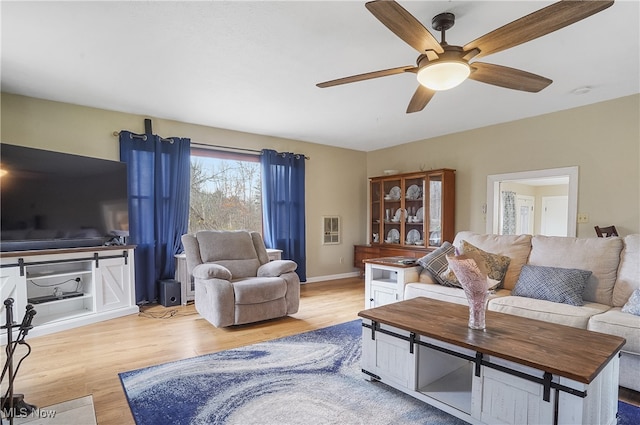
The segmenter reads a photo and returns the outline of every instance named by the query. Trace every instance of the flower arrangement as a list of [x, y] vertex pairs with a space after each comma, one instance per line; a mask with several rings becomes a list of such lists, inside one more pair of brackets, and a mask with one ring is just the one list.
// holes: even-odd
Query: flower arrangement
[[475, 260], [464, 255], [457, 255], [453, 256], [447, 256], [447, 261], [451, 270], [454, 272], [464, 291], [468, 301], [470, 311], [469, 320], [469, 327], [472, 329], [477, 329], [481, 330], [486, 328], [485, 317], [486, 306], [489, 292], [488, 288], [491, 283], [487, 278], [487, 275], [480, 270]]

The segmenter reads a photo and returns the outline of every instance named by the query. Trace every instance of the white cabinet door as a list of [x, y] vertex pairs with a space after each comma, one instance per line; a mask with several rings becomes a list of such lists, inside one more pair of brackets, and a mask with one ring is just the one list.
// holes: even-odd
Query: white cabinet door
[[398, 301], [398, 291], [394, 288], [390, 288], [387, 286], [373, 284], [371, 284], [371, 289], [370, 308], [376, 307], [384, 305]]
[[20, 267], [16, 265], [15, 267], [4, 267], [0, 268], [0, 325], [6, 325], [6, 312], [4, 302], [6, 299], [11, 298], [14, 300], [13, 309], [13, 322], [21, 322], [25, 312], [26, 302], [26, 276], [20, 276]]
[[482, 397], [482, 408], [481, 419], [483, 423], [500, 424], [553, 424], [553, 411], [555, 392], [551, 390], [551, 398], [549, 402], [543, 401], [543, 386], [539, 384], [505, 373], [488, 368], [483, 368]]
[[[375, 339], [372, 338], [372, 330], [363, 326], [362, 335], [362, 348], [361, 367], [368, 372], [379, 377], [381, 381], [396, 388], [400, 388], [408, 390], [415, 390], [416, 372], [416, 353], [410, 353], [408, 341], [380, 332], [375, 332]], [[407, 337], [409, 336], [409, 332], [384, 325], [380, 325], [385, 329]], [[365, 319], [364, 322], [370, 324], [371, 322]]]
[[98, 312], [106, 311], [124, 307], [131, 305], [131, 264], [123, 258], [110, 258], [108, 259], [100, 259], [98, 267], [95, 267], [96, 295], [96, 307]]

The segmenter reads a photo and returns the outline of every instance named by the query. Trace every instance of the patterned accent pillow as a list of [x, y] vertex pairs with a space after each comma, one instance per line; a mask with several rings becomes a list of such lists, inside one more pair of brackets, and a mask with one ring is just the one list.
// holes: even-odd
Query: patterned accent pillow
[[422, 271], [431, 274], [435, 281], [440, 284], [444, 284], [439, 275], [448, 268], [448, 264], [446, 256], [454, 254], [454, 248], [452, 244], [448, 242], [444, 242], [440, 247], [421, 258], [416, 261], [425, 269]]
[[621, 311], [627, 313], [633, 314], [639, 316], [640, 316], [640, 287], [634, 290], [629, 299], [622, 308]]
[[578, 306], [583, 306], [584, 302], [582, 297], [587, 282], [592, 273], [591, 271], [542, 266], [524, 265], [522, 269], [518, 280], [512, 292], [512, 295], [544, 300]]
[[[480, 271], [490, 279], [496, 282], [489, 290], [494, 290], [502, 287], [503, 281], [505, 275], [511, 260], [508, 256], [486, 252], [462, 239], [460, 253], [470, 258], [474, 259]], [[440, 278], [449, 286], [461, 287], [460, 283], [452, 270], [449, 268], [440, 274]]]

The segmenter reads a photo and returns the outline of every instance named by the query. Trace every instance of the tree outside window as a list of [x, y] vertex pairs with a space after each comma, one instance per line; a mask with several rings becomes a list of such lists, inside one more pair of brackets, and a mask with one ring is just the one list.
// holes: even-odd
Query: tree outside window
[[191, 148], [191, 181], [189, 227], [189, 234], [202, 230], [246, 230], [262, 232], [261, 178], [259, 156], [255, 155], [213, 150], [198, 148]]

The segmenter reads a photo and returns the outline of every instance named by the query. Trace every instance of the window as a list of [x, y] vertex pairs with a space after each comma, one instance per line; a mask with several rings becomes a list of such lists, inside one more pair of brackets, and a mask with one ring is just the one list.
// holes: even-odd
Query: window
[[258, 155], [246, 154], [192, 147], [191, 152], [191, 182], [189, 224], [189, 234], [201, 230], [237, 230], [241, 229], [262, 232], [262, 212], [260, 164]]

